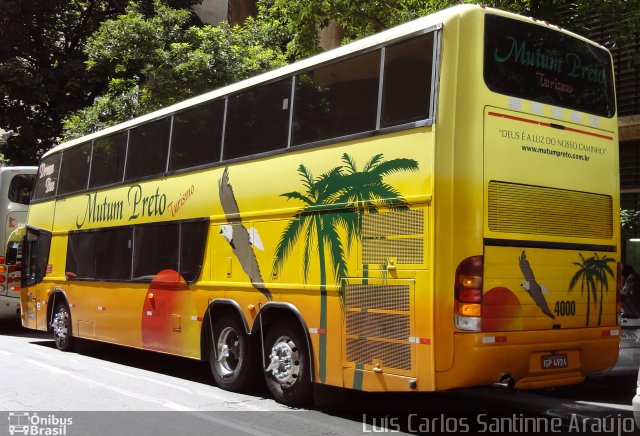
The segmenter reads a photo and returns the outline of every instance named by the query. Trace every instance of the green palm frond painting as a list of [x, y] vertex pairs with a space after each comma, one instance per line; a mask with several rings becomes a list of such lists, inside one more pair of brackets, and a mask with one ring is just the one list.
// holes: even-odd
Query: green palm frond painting
[[[281, 236], [275, 252], [273, 267], [274, 274], [279, 273], [298, 241], [303, 240], [302, 264], [304, 281], [308, 280], [311, 262], [317, 260], [320, 273], [320, 330], [327, 330], [327, 265], [335, 283], [340, 284], [342, 278], [347, 275], [347, 254], [354, 240], [359, 240], [361, 235], [362, 217], [364, 213], [377, 213], [379, 208], [384, 207], [393, 210], [408, 209], [408, 205], [398, 190], [383, 181], [385, 176], [404, 171], [418, 171], [418, 162], [411, 159], [394, 159], [385, 161], [382, 154], [373, 155], [360, 172], [352, 156], [344, 152], [342, 156], [342, 164], [333, 168], [317, 177], [302, 163], [297, 170], [305, 190], [288, 192], [280, 195], [290, 200], [296, 200], [304, 204], [294, 219], [290, 221]], [[326, 374], [326, 335], [322, 334], [319, 343], [319, 374], [320, 382], [324, 383]], [[330, 257], [329, 264], [326, 258], [327, 251]], [[341, 228], [346, 236], [341, 237]]]
[[614, 275], [609, 263], [615, 262], [615, 259], [606, 256], [600, 257], [596, 252], [593, 257], [586, 258], [580, 253], [580, 262], [573, 262], [579, 268], [570, 281], [569, 288], [570, 292], [580, 282], [581, 296], [586, 291], [587, 297], [586, 320], [585, 325], [588, 327], [590, 323], [591, 298], [593, 298], [594, 303], [598, 303], [598, 295], [599, 297], [599, 308], [597, 325], [600, 326], [602, 321], [603, 300], [605, 292], [608, 292], [608, 276], [613, 277]]

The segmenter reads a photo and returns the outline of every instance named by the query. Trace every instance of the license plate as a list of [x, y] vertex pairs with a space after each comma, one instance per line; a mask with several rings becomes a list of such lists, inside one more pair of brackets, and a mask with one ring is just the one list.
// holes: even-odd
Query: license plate
[[547, 369], [551, 369], [568, 368], [568, 358], [567, 354], [550, 354], [541, 356], [541, 366], [543, 370]]

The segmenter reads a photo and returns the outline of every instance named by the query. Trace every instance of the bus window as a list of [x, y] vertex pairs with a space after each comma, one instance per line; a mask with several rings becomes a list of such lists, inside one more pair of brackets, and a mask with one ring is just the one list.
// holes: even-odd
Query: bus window
[[91, 172], [89, 186], [91, 188], [107, 185], [123, 181], [123, 175], [127, 141], [127, 131], [120, 132], [101, 138], [94, 141]]
[[433, 32], [391, 45], [386, 48], [385, 57], [382, 113], [381, 126], [385, 127], [428, 118], [431, 99], [431, 83], [434, 40], [434, 33]]
[[35, 174], [16, 174], [11, 180], [8, 192], [8, 198], [10, 202], [16, 203], [24, 205], [29, 205], [31, 194], [35, 181]]
[[485, 17], [484, 79], [487, 86], [495, 92], [586, 112], [607, 117], [613, 116], [615, 112], [615, 100], [610, 56], [606, 50], [567, 34], [533, 24], [488, 13]]
[[180, 273], [187, 283], [191, 284], [198, 278], [201, 272], [209, 222], [209, 220], [181, 224], [180, 249]]
[[139, 127], [131, 129], [130, 134], [128, 148], [128, 156], [126, 161], [125, 180], [130, 180], [164, 173], [166, 169], [171, 118], [167, 117]]
[[227, 121], [224, 145], [224, 159], [230, 159], [279, 149], [287, 146], [291, 87], [291, 79], [287, 78], [281, 81], [264, 86], [247, 90], [228, 99]]
[[60, 179], [58, 189], [58, 194], [70, 193], [86, 189], [87, 187], [91, 155], [91, 141], [77, 146], [63, 150], [62, 165], [65, 169], [63, 175]]
[[294, 109], [293, 144], [296, 145], [338, 137], [360, 132], [375, 130], [376, 124], [380, 63], [380, 49], [300, 74], [297, 78]]
[[51, 240], [51, 235], [47, 232], [28, 229], [23, 250], [23, 264], [22, 287], [33, 285], [41, 282], [45, 276], [49, 257], [49, 251]]
[[132, 227], [91, 231], [69, 232], [66, 262], [66, 275], [68, 279], [77, 279], [100, 280], [108, 281], [112, 280], [129, 281], [131, 276]]
[[178, 270], [179, 244], [179, 224], [159, 224], [157, 225], [144, 225], [135, 227], [134, 234], [134, 239], [133, 280], [150, 280], [159, 272], [165, 269]]
[[222, 129], [224, 114], [225, 100], [218, 100], [174, 115], [172, 134], [169, 170], [177, 170], [215, 162], [220, 160], [220, 153]]

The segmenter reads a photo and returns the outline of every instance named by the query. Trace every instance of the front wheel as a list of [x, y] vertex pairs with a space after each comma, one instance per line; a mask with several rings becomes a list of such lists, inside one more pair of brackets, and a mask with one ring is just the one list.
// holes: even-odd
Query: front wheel
[[55, 307], [51, 322], [51, 326], [53, 333], [55, 343], [57, 348], [62, 351], [71, 351], [73, 348], [74, 342], [71, 329], [71, 316], [67, 305], [63, 303], [58, 303]]
[[309, 361], [310, 358], [306, 338], [301, 334], [301, 329], [291, 322], [273, 325], [267, 332], [265, 344], [265, 351], [267, 367], [265, 371], [265, 381], [271, 393], [276, 401], [291, 406], [299, 406], [309, 402], [312, 392]]
[[213, 328], [214, 341], [210, 349], [209, 360], [213, 376], [218, 386], [226, 390], [237, 392], [249, 387], [258, 373], [253, 357], [253, 351], [243, 327], [236, 317], [228, 315], [224, 315], [214, 323]]

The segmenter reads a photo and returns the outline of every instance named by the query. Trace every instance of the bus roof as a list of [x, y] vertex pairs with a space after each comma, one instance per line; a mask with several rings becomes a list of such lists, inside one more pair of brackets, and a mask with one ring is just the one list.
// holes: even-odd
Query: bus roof
[[66, 142], [54, 147], [41, 157], [44, 157], [69, 147], [139, 125], [214, 99], [233, 94], [258, 84], [268, 82], [309, 69], [315, 66], [326, 64], [355, 52], [363, 51], [402, 37], [413, 34], [422, 30], [445, 24], [450, 20], [472, 12], [485, 11], [551, 27], [557, 30], [601, 47], [600, 45], [560, 27], [535, 19], [500, 10], [472, 4], [460, 4], [408, 22], [342, 46], [229, 85], [211, 91], [104, 129]]

